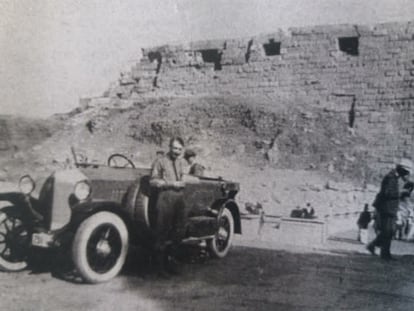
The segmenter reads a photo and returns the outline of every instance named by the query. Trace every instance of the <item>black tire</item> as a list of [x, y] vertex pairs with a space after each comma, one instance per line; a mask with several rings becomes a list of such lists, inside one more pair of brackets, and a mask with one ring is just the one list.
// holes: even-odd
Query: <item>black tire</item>
[[231, 212], [228, 208], [224, 208], [224, 209], [218, 220], [219, 222], [219, 228], [215, 235], [213, 239], [209, 240], [207, 244], [210, 255], [214, 258], [220, 259], [225, 257], [228, 253], [231, 247], [234, 235], [234, 221], [233, 216]]
[[15, 212], [15, 206], [11, 207], [7, 207], [0, 210], [0, 270], [8, 272], [17, 272], [26, 269], [28, 265], [28, 257], [30, 245], [30, 235], [28, 229], [18, 213]]
[[83, 280], [89, 283], [96, 283], [105, 282], [115, 277], [121, 270], [124, 264], [128, 250], [128, 231], [126, 225], [120, 217], [110, 212], [100, 212], [91, 216], [82, 222], [75, 235], [72, 246], [72, 258], [76, 268]]

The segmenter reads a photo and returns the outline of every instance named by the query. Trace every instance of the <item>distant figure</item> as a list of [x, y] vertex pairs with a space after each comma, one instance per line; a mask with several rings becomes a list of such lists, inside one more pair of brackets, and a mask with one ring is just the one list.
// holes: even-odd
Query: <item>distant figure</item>
[[413, 204], [410, 204], [410, 208], [408, 210], [408, 216], [407, 225], [406, 232], [407, 230], [406, 236], [406, 240], [409, 241], [414, 241], [414, 209], [412, 205]]
[[255, 204], [254, 204], [250, 202], [246, 202], [245, 205], [245, 207], [246, 211], [252, 214], [256, 215], [260, 215], [263, 210], [263, 208], [262, 204], [258, 202]]
[[401, 210], [397, 210], [397, 215], [395, 223], [395, 228], [394, 239], [397, 240], [402, 240], [403, 238], [404, 223], [403, 214]]
[[362, 242], [363, 244], [367, 244], [368, 240], [368, 226], [371, 221], [371, 213], [368, 211], [369, 205], [365, 203], [363, 211], [361, 212], [357, 221], [358, 229], [358, 241]]
[[165, 153], [164, 151], [160, 150], [159, 149], [156, 153], [157, 160], [158, 159], [160, 159], [164, 157]]
[[314, 209], [309, 202], [305, 205], [307, 206], [303, 209], [303, 218], [311, 219], [316, 218]]
[[[410, 190], [406, 191], [407, 190], [403, 190], [403, 191], [400, 198], [400, 202], [397, 214], [396, 226], [395, 239], [400, 240], [404, 239], [408, 236], [410, 223], [409, 218], [410, 220], [410, 211], [412, 208], [410, 200]], [[403, 188], [406, 189], [406, 187]]]
[[377, 216], [376, 219], [376, 225], [378, 232], [377, 236], [372, 242], [368, 244], [367, 249], [371, 254], [375, 255], [375, 247], [380, 247], [381, 251], [381, 258], [385, 260], [389, 260], [393, 259], [390, 252], [392, 238], [394, 234], [396, 218], [400, 200], [400, 183], [402, 187], [402, 182], [407, 183], [407, 179], [413, 168], [413, 164], [411, 160], [407, 159], [402, 159], [400, 163], [385, 176], [382, 181], [380, 191], [377, 195], [373, 204], [376, 209]]
[[201, 177], [204, 176], [204, 172], [205, 168], [204, 166], [196, 162], [196, 153], [195, 151], [191, 149], [187, 149], [184, 154], [184, 158], [188, 163], [190, 165], [189, 174], [190, 175]]
[[300, 208], [300, 206], [296, 206], [296, 208], [291, 211], [290, 217], [295, 218], [303, 218], [303, 209]]

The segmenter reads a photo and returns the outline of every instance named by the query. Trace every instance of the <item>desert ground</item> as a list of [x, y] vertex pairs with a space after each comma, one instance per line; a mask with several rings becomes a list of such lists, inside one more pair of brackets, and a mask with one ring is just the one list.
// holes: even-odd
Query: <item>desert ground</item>
[[[133, 249], [120, 276], [106, 283], [94, 285], [83, 284], [73, 274], [65, 254], [40, 256], [38, 262], [28, 270], [16, 273], [1, 273], [0, 292], [1, 310], [209, 310], [390, 310], [412, 310], [414, 303], [414, 274], [412, 268], [414, 261], [414, 244], [405, 242], [394, 242], [393, 251], [397, 260], [389, 262], [383, 261], [365, 251], [363, 245], [356, 241], [356, 228], [345, 228], [320, 247], [287, 247], [277, 242], [267, 243], [267, 237], [254, 241], [249, 241], [240, 236], [236, 240], [235, 245], [228, 256], [221, 260], [215, 260], [193, 253], [184, 258], [180, 274], [167, 278], [158, 276], [156, 269], [148, 262], [147, 254], [138, 248]], [[247, 221], [243, 221], [244, 227], [253, 226]], [[264, 232], [272, 233], [270, 227]]]

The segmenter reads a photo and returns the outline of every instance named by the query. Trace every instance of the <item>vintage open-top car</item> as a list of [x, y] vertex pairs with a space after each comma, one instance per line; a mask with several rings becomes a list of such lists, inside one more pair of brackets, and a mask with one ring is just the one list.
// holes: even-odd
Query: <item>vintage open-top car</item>
[[[33, 190], [38, 186], [30, 176], [26, 175], [21, 178], [19, 184], [20, 192], [0, 193], [0, 201], [9, 201], [8, 205], [0, 209], [0, 269], [7, 271], [19, 271], [26, 268], [30, 253], [40, 248], [64, 248], [71, 251], [72, 260], [77, 271], [84, 281], [92, 283], [104, 282], [116, 276], [124, 264], [130, 243], [150, 248], [155, 241], [154, 228], [157, 210], [160, 204], [173, 204], [178, 195], [168, 198], [170, 192], [150, 187], [150, 168], [138, 168], [125, 156], [115, 153], [109, 157], [107, 165], [99, 165], [87, 163], [76, 163], [76, 168], [57, 171], [50, 175], [41, 186], [38, 196], [33, 195]], [[219, 178], [192, 177], [186, 180], [184, 189], [177, 190], [188, 212], [185, 238], [182, 242], [206, 241], [208, 250], [212, 257], [221, 258], [226, 256], [230, 248], [234, 233], [241, 233], [239, 209], [235, 201], [235, 197], [239, 190], [239, 184]]]

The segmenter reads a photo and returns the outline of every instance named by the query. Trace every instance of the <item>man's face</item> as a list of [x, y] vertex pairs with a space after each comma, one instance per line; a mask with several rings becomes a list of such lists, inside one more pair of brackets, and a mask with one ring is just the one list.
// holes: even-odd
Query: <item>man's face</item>
[[171, 155], [174, 159], [180, 157], [183, 151], [183, 146], [177, 141], [173, 141], [171, 145], [170, 146], [170, 151]]

